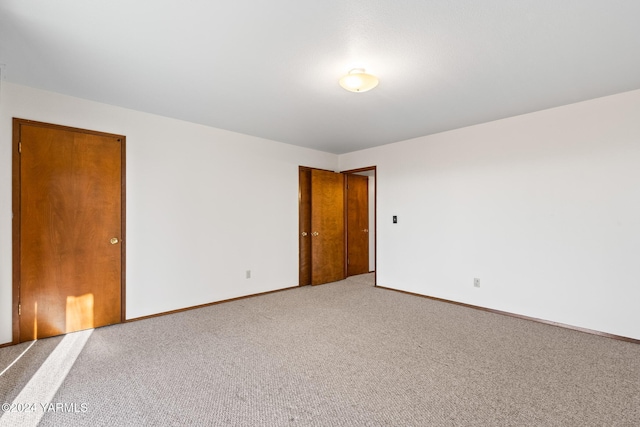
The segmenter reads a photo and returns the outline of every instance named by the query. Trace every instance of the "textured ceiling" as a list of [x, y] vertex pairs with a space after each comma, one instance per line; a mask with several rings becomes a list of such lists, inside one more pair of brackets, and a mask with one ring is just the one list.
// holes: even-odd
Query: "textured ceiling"
[[[4, 79], [11, 82], [334, 153], [348, 152], [634, 89], [640, 89], [640, 0], [525, 0], [514, 1], [344, 0], [237, 0], [230, 2], [203, 0], [108, 0], [0, 0], [0, 64], [4, 64]], [[338, 86], [338, 78], [357, 65], [380, 77], [379, 87], [367, 93], [350, 93]]]

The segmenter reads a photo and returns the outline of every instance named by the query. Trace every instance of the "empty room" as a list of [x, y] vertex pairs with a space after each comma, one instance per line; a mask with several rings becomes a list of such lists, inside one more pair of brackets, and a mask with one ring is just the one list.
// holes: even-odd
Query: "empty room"
[[640, 426], [640, 25], [640, 3], [631, 1], [333, 1], [160, 1], [0, 0], [0, 425], [473, 426]]

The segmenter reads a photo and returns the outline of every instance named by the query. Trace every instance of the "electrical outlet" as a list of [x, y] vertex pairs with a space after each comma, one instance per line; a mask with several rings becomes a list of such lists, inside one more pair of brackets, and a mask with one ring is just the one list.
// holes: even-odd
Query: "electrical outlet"
[[474, 287], [479, 288], [480, 286], [480, 279], [478, 278], [474, 278]]
[[251, 278], [251, 270], [246, 270], [246, 278], [249, 279]]

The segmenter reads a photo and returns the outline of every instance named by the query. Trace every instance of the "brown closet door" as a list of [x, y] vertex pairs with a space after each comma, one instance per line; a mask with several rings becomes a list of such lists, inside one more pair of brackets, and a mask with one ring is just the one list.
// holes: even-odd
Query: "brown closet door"
[[311, 254], [311, 169], [300, 167], [299, 170], [299, 286], [303, 286], [311, 284], [311, 269], [312, 265]]
[[311, 241], [312, 263], [311, 283], [314, 285], [341, 280], [345, 278], [345, 231], [344, 208], [344, 174], [313, 169], [311, 173]]
[[348, 253], [347, 258], [347, 276], [369, 273], [369, 231], [368, 208], [368, 177], [359, 175], [347, 174], [347, 249]]
[[20, 157], [20, 342], [121, 322], [122, 217], [122, 163], [123, 137], [111, 136], [51, 125], [20, 123], [21, 152]]

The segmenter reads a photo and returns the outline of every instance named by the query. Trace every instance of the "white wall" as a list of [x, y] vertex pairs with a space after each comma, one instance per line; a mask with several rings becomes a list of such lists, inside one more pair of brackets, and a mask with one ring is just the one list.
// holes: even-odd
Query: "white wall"
[[[341, 170], [377, 165], [378, 223], [377, 279], [378, 285], [515, 313], [633, 338], [640, 339], [640, 130], [640, 90], [625, 93], [339, 156]], [[473, 288], [473, 277], [481, 278], [481, 288]], [[398, 224], [392, 224], [392, 215], [398, 215]]]
[[[12, 117], [28, 119], [124, 135], [127, 141], [127, 318], [133, 318], [205, 303], [298, 285], [298, 165], [337, 170], [338, 156], [240, 134], [56, 94], [5, 82], [0, 87], [0, 343], [11, 342], [11, 141]], [[245, 271], [251, 269], [252, 279], [245, 279]]]
[[[2, 82], [0, 88], [0, 343], [11, 342], [11, 118], [16, 117], [127, 135], [127, 318], [132, 318], [297, 284], [297, 165], [344, 170], [377, 165], [378, 225], [377, 281], [381, 285], [640, 339], [640, 191], [640, 90], [343, 155], [338, 156]], [[473, 277], [481, 278], [481, 288], [472, 288]], [[391, 215], [398, 215], [399, 224], [391, 224]], [[246, 269], [252, 269], [252, 279], [245, 279]]]

